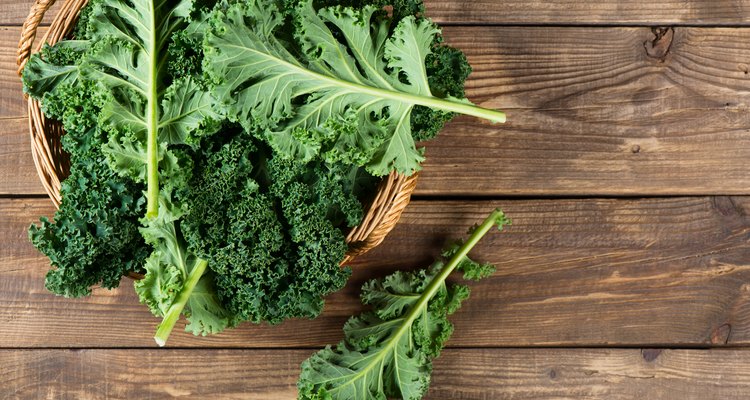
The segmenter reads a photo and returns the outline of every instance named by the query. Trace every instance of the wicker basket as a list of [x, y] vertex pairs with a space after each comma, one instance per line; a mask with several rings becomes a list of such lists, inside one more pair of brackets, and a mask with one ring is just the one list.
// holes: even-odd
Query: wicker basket
[[[393, 172], [381, 182], [361, 224], [350, 231], [346, 239], [349, 249], [342, 264], [350, 261], [380, 244], [397, 223], [416, 186], [417, 174], [407, 177]], [[61, 146], [60, 137], [64, 133], [58, 121], [47, 120], [42, 113], [38, 101], [27, 97], [32, 154], [42, 184], [57, 208], [61, 202], [61, 181], [69, 174], [69, 161]], [[30, 56], [37, 31], [46, 11], [54, 4], [55, 0], [36, 0], [22, 28], [22, 37], [19, 43], [17, 62], [19, 75]], [[52, 22], [50, 28], [35, 49], [37, 52], [43, 43], [54, 44], [67, 36], [74, 27], [81, 9], [88, 0], [66, 0]]]

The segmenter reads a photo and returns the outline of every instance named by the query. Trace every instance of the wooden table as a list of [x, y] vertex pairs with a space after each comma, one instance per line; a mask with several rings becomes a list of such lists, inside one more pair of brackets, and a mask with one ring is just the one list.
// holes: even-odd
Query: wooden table
[[123, 398], [294, 399], [299, 363], [319, 347], [340, 340], [343, 321], [358, 310], [357, 290], [367, 278], [428, 263], [446, 239], [457, 236], [495, 207], [503, 207], [515, 223], [506, 233], [489, 235], [474, 252], [477, 257], [498, 264], [498, 273], [473, 287], [473, 296], [454, 318], [456, 329], [449, 348], [436, 362], [429, 399], [750, 399], [750, 196], [750, 127], [750, 0], [675, 0], [525, 1], [519, 0], [427, 1], [429, 14], [444, 25], [447, 42], [464, 50], [475, 68], [468, 85], [468, 96], [483, 106], [507, 110], [509, 123], [493, 127], [469, 118], [457, 118], [427, 150], [428, 159], [414, 200], [397, 228], [378, 249], [356, 261], [350, 285], [328, 299], [325, 313], [315, 321], [293, 321], [274, 328], [247, 325], [214, 337], [198, 338], [175, 332], [167, 349], [156, 349], [152, 337], [157, 320], [138, 301], [129, 281], [115, 291], [96, 290], [90, 298], [72, 300], [55, 297], [42, 288], [48, 263], [27, 241], [27, 227], [39, 217], [54, 212], [37, 178], [29, 151], [25, 110], [15, 69], [14, 55], [21, 24], [30, 6], [29, 0], [0, 0], [0, 257], [0, 398], [69, 399]]

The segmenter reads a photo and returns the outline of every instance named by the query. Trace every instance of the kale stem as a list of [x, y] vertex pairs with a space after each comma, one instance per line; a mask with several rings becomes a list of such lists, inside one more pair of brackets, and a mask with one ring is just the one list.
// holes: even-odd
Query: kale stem
[[154, 338], [157, 344], [163, 347], [180, 316], [192, 293], [196, 285], [204, 273], [207, 267], [207, 261], [202, 259], [198, 259], [194, 267], [190, 272], [183, 288], [165, 315], [162, 321], [158, 327]]
[[[471, 250], [482, 238], [491, 229], [501, 221], [504, 214], [501, 210], [494, 210], [474, 231], [457, 252], [431, 281], [422, 294], [418, 302], [413, 305], [405, 318], [405, 322], [401, 328], [404, 332], [410, 328], [412, 323], [427, 305], [444, 283], [448, 277], [468, 254]], [[398, 332], [397, 336], [403, 332]]]
[[160, 58], [157, 52], [157, 28], [156, 13], [154, 1], [149, 1], [150, 13], [150, 23], [151, 25], [148, 51], [150, 56], [149, 75], [149, 81], [150, 91], [147, 97], [146, 119], [147, 127], [147, 218], [152, 219], [158, 216], [159, 181], [158, 164], [158, 124], [159, 116], [158, 93], [158, 62]]
[[[419, 95], [392, 90], [356, 83], [333, 77], [328, 76], [285, 62], [288, 66], [311, 76], [315, 79], [326, 82], [334, 86], [342, 87], [350, 90], [356, 93], [362, 93], [374, 97], [419, 105], [448, 112], [452, 112], [471, 116], [488, 120], [494, 123], [506, 123], [506, 116], [504, 112], [483, 108], [470, 103], [461, 102], [456, 99], [444, 99], [428, 95]], [[284, 61], [279, 59], [279, 63]]]

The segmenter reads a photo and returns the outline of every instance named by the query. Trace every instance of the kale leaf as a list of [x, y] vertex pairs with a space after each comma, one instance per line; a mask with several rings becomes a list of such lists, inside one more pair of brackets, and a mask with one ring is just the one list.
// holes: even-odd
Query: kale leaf
[[349, 172], [344, 165], [327, 165], [321, 162], [301, 162], [272, 155], [265, 145], [242, 131], [229, 140], [219, 140], [218, 135], [204, 143], [203, 156], [196, 156], [196, 173], [179, 194], [185, 203], [190, 198], [190, 208], [182, 222], [183, 233], [190, 246], [200, 257], [210, 260], [210, 268], [215, 272], [218, 294], [231, 312], [240, 320], [275, 323], [294, 317], [314, 318], [322, 311], [324, 296], [343, 287], [350, 273], [349, 269], [338, 266], [348, 249], [339, 222], [352, 227], [361, 221], [363, 211], [353, 179], [363, 179], [358, 174]]
[[[96, 4], [91, 13], [89, 27], [89, 34], [93, 43], [80, 72], [101, 83], [111, 97], [103, 109], [101, 121], [110, 134], [109, 153], [113, 158], [117, 169], [135, 179], [147, 181], [147, 217], [157, 217], [159, 200], [160, 162], [166, 159], [169, 145], [196, 144], [191, 134], [214, 116], [209, 95], [195, 82], [188, 78], [175, 80], [167, 86], [168, 58], [168, 47], [173, 34], [186, 25], [192, 5], [192, 1], [146, 0], [113, 0]], [[168, 180], [169, 176], [162, 176], [161, 180]]]
[[[290, 158], [309, 160], [332, 147], [338, 154], [352, 147], [364, 153], [365, 165], [372, 174], [382, 176], [394, 170], [404, 174], [414, 174], [423, 158], [422, 151], [416, 148], [412, 137], [411, 118], [413, 108], [419, 105], [450, 113], [457, 112], [488, 119], [495, 122], [505, 122], [504, 114], [474, 106], [466, 99], [436, 97], [431, 91], [425, 64], [439, 30], [430, 20], [408, 16], [399, 21], [391, 33], [390, 20], [376, 6], [367, 6], [360, 9], [336, 7], [315, 10], [311, 0], [301, 2], [294, 13], [295, 33], [301, 52], [294, 52], [275, 35], [285, 24], [285, 17], [272, 0], [247, 0], [215, 11], [213, 28], [206, 34], [204, 68], [217, 84], [212, 93], [224, 106], [224, 113], [231, 120], [239, 122], [249, 131], [255, 131], [269, 143], [274, 150]], [[341, 138], [340, 132], [326, 128], [332, 118], [336, 124], [345, 121], [355, 124], [356, 136]]]
[[497, 225], [501, 229], [510, 222], [500, 210], [494, 210], [482, 224], [470, 231], [470, 236], [466, 241], [448, 248], [443, 254], [451, 256], [448, 261], [440, 260], [428, 268], [410, 272], [397, 272], [384, 278], [364, 283], [361, 297], [364, 304], [372, 306], [372, 310], [350, 319], [344, 326], [345, 339], [335, 349], [329, 346], [316, 353], [302, 364], [302, 371], [298, 384], [300, 399], [355, 400], [383, 399], [396, 397], [408, 400], [421, 399], [428, 389], [433, 358], [437, 357], [452, 333], [453, 327], [448, 318], [469, 295], [469, 288], [465, 285], [445, 283], [448, 276], [456, 269], [464, 271], [464, 278], [475, 280], [485, 277], [494, 272], [494, 267], [488, 264], [481, 264], [468, 259], [468, 253], [490, 229]]
[[[143, 263], [150, 251], [138, 231], [139, 225], [138, 218], [144, 211], [145, 202], [141, 194], [142, 186], [121, 177], [111, 170], [101, 149], [106, 136], [97, 126], [96, 116], [105, 100], [96, 83], [77, 79], [75, 84], [67, 83], [56, 86], [54, 91], [45, 92], [45, 115], [62, 121], [67, 132], [62, 140], [64, 148], [70, 157], [70, 176], [61, 183], [62, 202], [52, 221], [42, 217], [40, 226], [32, 225], [29, 232], [30, 238], [35, 247], [48, 257], [53, 267], [47, 274], [46, 287], [54, 293], [68, 297], [78, 297], [90, 294], [92, 286], [100, 285], [106, 288], [113, 288], [119, 285], [122, 276], [132, 271], [141, 271]], [[81, 58], [68, 53], [64, 58], [49, 48], [42, 53], [47, 55], [47, 62], [64, 64], [77, 62]]]

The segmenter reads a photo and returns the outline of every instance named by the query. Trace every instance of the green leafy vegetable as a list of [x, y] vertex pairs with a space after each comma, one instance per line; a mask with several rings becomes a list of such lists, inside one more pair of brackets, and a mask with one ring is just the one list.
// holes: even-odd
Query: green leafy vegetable
[[[423, 157], [413, 141], [432, 138], [455, 111], [502, 120], [502, 114], [473, 106], [464, 99], [463, 84], [470, 69], [461, 52], [442, 45], [438, 28], [422, 16], [421, 0], [279, 0], [89, 0], [71, 37], [32, 56], [23, 73], [24, 91], [40, 102], [46, 117], [60, 120], [66, 130], [62, 145], [70, 157], [70, 175], [62, 185], [63, 202], [55, 217], [29, 229], [33, 244], [50, 258], [53, 268], [47, 275], [47, 288], [65, 296], [89, 295], [92, 286], [116, 287], [121, 277], [136, 271], [144, 277], [134, 285], [140, 299], [156, 315], [163, 318], [154, 338], [163, 345], [181, 315], [187, 316], [187, 330], [197, 335], [215, 333], [244, 321], [277, 323], [292, 317], [314, 318], [322, 311], [326, 295], [343, 287], [351, 271], [338, 265], [346, 253], [345, 229], [361, 223], [364, 203], [374, 191], [380, 174], [415, 171]], [[392, 16], [382, 8], [390, 4]]]
[[349, 320], [344, 327], [345, 339], [336, 348], [326, 347], [304, 362], [298, 386], [300, 399], [329, 399], [364, 400], [397, 397], [409, 400], [420, 399], [427, 392], [432, 367], [431, 360], [438, 356], [452, 332], [453, 328], [447, 317], [456, 311], [469, 295], [469, 287], [462, 285], [445, 283], [448, 276], [456, 269], [463, 271], [466, 279], [480, 279], [494, 272], [492, 265], [476, 263], [468, 258], [468, 253], [493, 226], [501, 228], [510, 222], [500, 210], [496, 210], [480, 225], [474, 229], [466, 242], [448, 248], [443, 254], [451, 256], [449, 261], [438, 261], [429, 268], [412, 272], [397, 272], [383, 279], [370, 281], [363, 286], [362, 303], [372, 306], [372, 310]]
[[[178, 229], [181, 205], [172, 203], [171, 189], [185, 183], [189, 176], [190, 160], [167, 147], [178, 145], [196, 145], [198, 140], [192, 135], [204, 126], [215, 127], [210, 122], [215, 116], [209, 94], [190, 76], [168, 79], [168, 48], [173, 34], [186, 25], [192, 6], [192, 1], [142, 0], [125, 1], [115, 0], [95, 4], [89, 16], [88, 34], [93, 44], [84, 57], [81, 66], [81, 75], [97, 82], [109, 96], [98, 118], [109, 134], [108, 144], [103, 149], [119, 173], [138, 182], [145, 178], [147, 185], [147, 207], [142, 234], [155, 250], [146, 264], [146, 275], [154, 275], [135, 285], [142, 301], [156, 314], [165, 317], [157, 330], [155, 338], [160, 345], [164, 344], [180, 314], [185, 312], [190, 323], [186, 328], [196, 334], [217, 333], [230, 324], [230, 316], [219, 303], [213, 288], [212, 274], [204, 275], [208, 261], [193, 256], [184, 245]], [[166, 181], [160, 194], [160, 174]], [[165, 288], [161, 286], [164, 276], [170, 284]], [[168, 214], [160, 217], [159, 209]]]
[[66, 40], [53, 47], [46, 45], [41, 52], [42, 56], [31, 57], [24, 69], [22, 78], [24, 83], [24, 89], [27, 94], [39, 98], [59, 87], [75, 84], [80, 76], [79, 63], [84, 50], [88, 48], [89, 42], [85, 40]]
[[[65, 148], [73, 158], [72, 176], [65, 183], [63, 205], [53, 225], [44, 219], [41, 228], [32, 227], [30, 235], [35, 244], [50, 257], [57, 268], [49, 273], [48, 287], [58, 293], [77, 296], [88, 294], [90, 286], [99, 282], [108, 287], [116, 287], [122, 275], [132, 271], [146, 271], [146, 277], [136, 285], [142, 301], [164, 320], [157, 331], [156, 339], [162, 345], [181, 313], [188, 315], [188, 330], [196, 334], [215, 333], [234, 323], [232, 318], [217, 298], [213, 273], [206, 273], [207, 261], [197, 258], [187, 249], [178, 227], [184, 205], [173, 202], [172, 192], [187, 183], [194, 165], [181, 149], [168, 146], [197, 146], [200, 137], [214, 132], [217, 126], [209, 95], [192, 76], [168, 75], [168, 48], [173, 34], [186, 25], [192, 2], [155, 0], [107, 1], [94, 0], [84, 11], [86, 27], [75, 29], [81, 39], [62, 41], [32, 58], [24, 72], [25, 90], [32, 96], [41, 98], [46, 115], [62, 120], [67, 132], [66, 143], [93, 130], [97, 140], [78, 141]], [[137, 211], [142, 212], [145, 204], [147, 217], [141, 221], [146, 227], [139, 229]], [[144, 180], [148, 183], [146, 201], [141, 195]], [[159, 174], [166, 179], [160, 192]], [[149, 252], [141, 234], [154, 249]], [[166, 215], [157, 215], [159, 203]]]
[[170, 86], [167, 78], [168, 46], [173, 33], [184, 27], [192, 6], [192, 1], [146, 0], [114, 0], [98, 3], [91, 12], [89, 33], [94, 44], [86, 58], [82, 74], [101, 83], [111, 95], [111, 100], [105, 105], [101, 118], [110, 133], [109, 153], [121, 171], [138, 180], [145, 176], [135, 165], [141, 164], [145, 172], [147, 187], [147, 216], [152, 219], [158, 215], [159, 193], [159, 163], [166, 157], [167, 145], [194, 143], [190, 136], [206, 121], [214, 118], [210, 97], [194, 80], [187, 78], [174, 80]]
[[213, 275], [206, 272], [208, 262], [190, 253], [178, 230], [177, 223], [183, 211], [175, 206], [168, 198], [162, 196], [158, 218], [147, 221], [147, 226], [140, 230], [148, 243], [154, 246], [154, 251], [146, 263], [146, 277], [135, 284], [136, 291], [143, 302], [147, 304], [153, 313], [164, 318], [157, 330], [155, 339], [159, 345], [163, 346], [181, 313], [185, 310], [189, 323], [185, 329], [197, 335], [220, 332], [228, 326], [233, 325], [232, 315], [223, 308], [214, 290]]
[[[478, 108], [465, 99], [435, 97], [431, 90], [425, 64], [439, 30], [431, 21], [410, 16], [400, 20], [390, 35], [390, 19], [375, 6], [367, 6], [361, 9], [335, 7], [315, 10], [311, 1], [301, 2], [294, 12], [297, 39], [301, 46], [299, 58], [275, 35], [284, 25], [284, 17], [272, 0], [251, 0], [216, 11], [215, 26], [206, 37], [205, 69], [218, 83], [214, 91], [215, 97], [225, 103], [227, 117], [242, 124], [246, 129], [259, 132], [275, 150], [288, 157], [308, 160], [323, 152], [323, 159], [330, 150], [338, 153], [352, 147], [364, 152], [367, 169], [376, 176], [386, 175], [392, 170], [411, 175], [423, 159], [421, 151], [416, 149], [412, 136], [411, 119], [413, 108], [418, 105], [446, 112], [457, 112], [489, 119], [495, 122], [504, 122], [505, 116], [500, 112]], [[339, 138], [340, 131], [325, 128], [329, 120], [342, 121], [341, 116], [352, 115], [347, 121], [356, 125], [350, 137]], [[329, 24], [339, 31], [339, 35], [329, 28]]]
[[[140, 194], [142, 187], [119, 176], [110, 169], [101, 148], [107, 136], [97, 127], [97, 115], [106, 99], [94, 82], [79, 79], [76, 71], [82, 55], [78, 40], [72, 46], [45, 47], [42, 53], [44, 59], [33, 57], [24, 71], [24, 80], [35, 83], [25, 88], [31, 95], [44, 96], [44, 112], [47, 117], [61, 120], [67, 133], [61, 142], [70, 159], [70, 175], [61, 186], [62, 203], [52, 221], [42, 217], [41, 224], [30, 228], [29, 235], [34, 246], [48, 257], [53, 267], [47, 274], [45, 287], [54, 293], [68, 297], [78, 297], [88, 295], [94, 285], [112, 288], [119, 286], [121, 277], [129, 272], [142, 270], [142, 264], [150, 251], [138, 232], [138, 218], [143, 213], [144, 202]], [[49, 74], [60, 70], [74, 71], [53, 83]]]
[[359, 223], [363, 212], [350, 180], [360, 177], [346, 173], [344, 166], [328, 166], [312, 163], [307, 164], [272, 156], [247, 134], [239, 133], [225, 144], [215, 140], [196, 164], [198, 172], [181, 193], [181, 198], [192, 199], [190, 210], [183, 220], [182, 229], [188, 242], [198, 255], [211, 261], [210, 267], [216, 273], [218, 293], [233, 314], [241, 320], [276, 323], [292, 317], [314, 318], [323, 310], [323, 296], [343, 287], [351, 270], [338, 266], [346, 251], [344, 236], [338, 226], [340, 221], [352, 225]]

